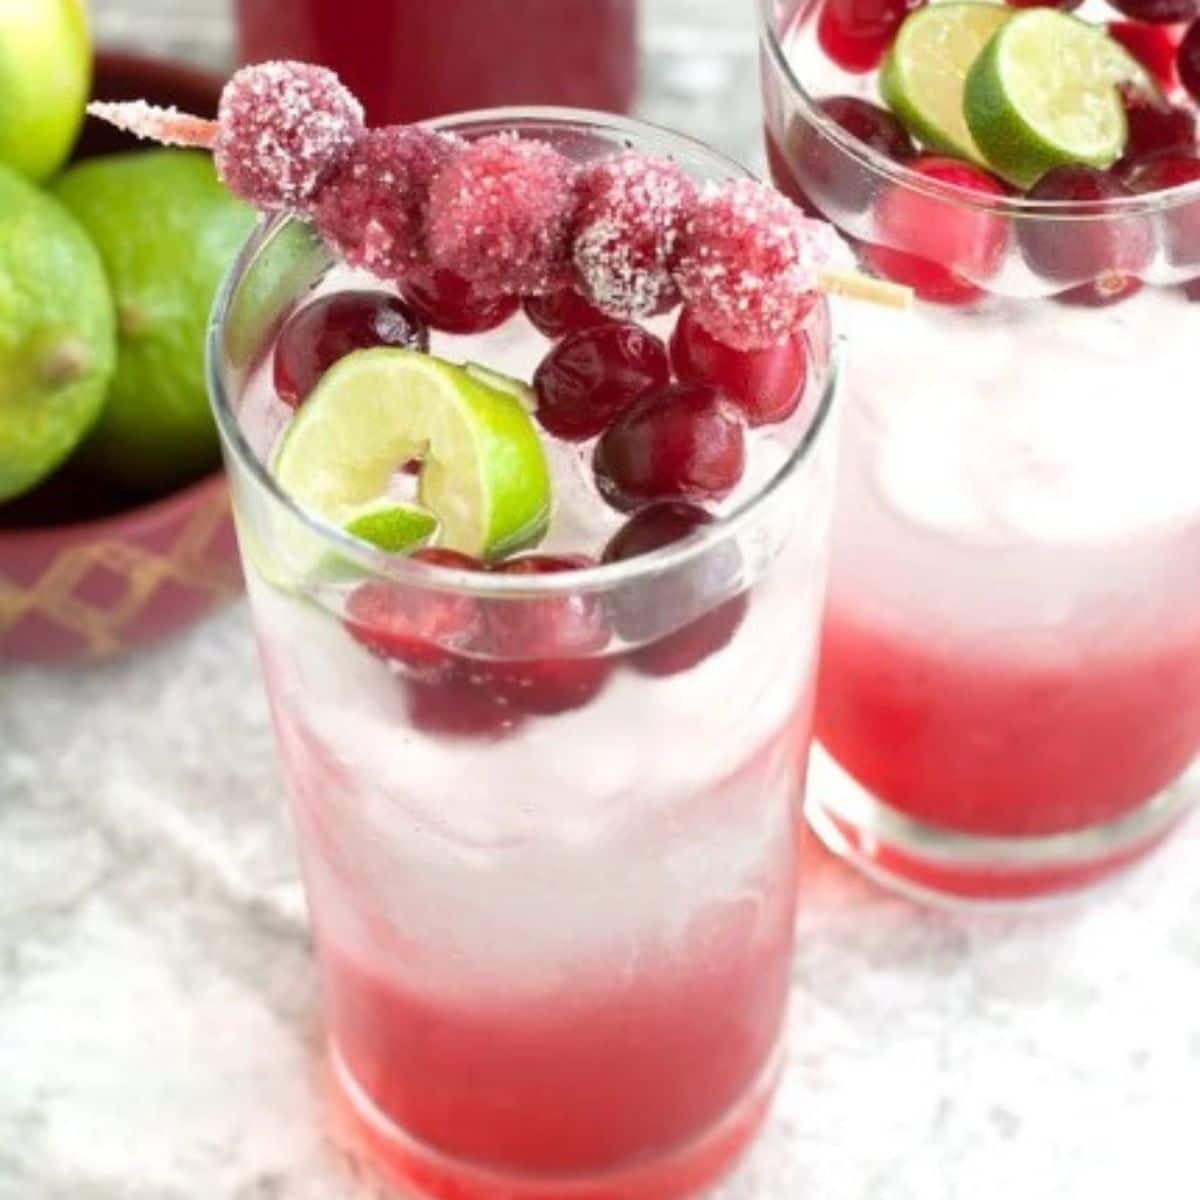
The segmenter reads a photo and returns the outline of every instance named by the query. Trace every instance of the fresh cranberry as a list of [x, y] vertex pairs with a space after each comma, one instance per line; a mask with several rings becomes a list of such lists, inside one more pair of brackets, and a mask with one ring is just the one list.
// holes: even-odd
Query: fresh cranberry
[[569, 287], [543, 295], [528, 297], [523, 301], [524, 310], [531, 323], [544, 335], [553, 340], [557, 340], [571, 333], [609, 323], [612, 319], [589, 303], [580, 293]]
[[[1163, 236], [1169, 260], [1175, 264], [1200, 265], [1200, 198], [1193, 198], [1187, 202], [1164, 209], [1162, 217]], [[1200, 156], [1178, 156], [1158, 159], [1136, 170], [1128, 179], [1129, 186], [1135, 193], [1154, 193], [1200, 181]]]
[[483, 332], [497, 327], [509, 319], [519, 307], [519, 300], [512, 296], [484, 293], [459, 276], [443, 269], [415, 268], [406, 274], [401, 283], [401, 291], [410, 305], [430, 326], [450, 333], [467, 334]]
[[1189, 302], [1196, 303], [1200, 303], [1200, 279], [1194, 279], [1183, 285], [1183, 291]]
[[[736, 586], [738, 562], [736, 549], [730, 546], [714, 552], [694, 567], [676, 567], [616, 595], [613, 615], [618, 632], [630, 642], [644, 641], [650, 625], [686, 605], [689, 611], [703, 605], [705, 595], [712, 595], [713, 605], [708, 612], [667, 635], [647, 642], [631, 652], [628, 659], [637, 670], [658, 677], [687, 671], [729, 644], [745, 616], [747, 598], [744, 593], [722, 600]], [[649, 505], [635, 513], [609, 541], [602, 559], [607, 563], [626, 561], [682, 540], [714, 520], [705, 510], [683, 501], [667, 501]]]
[[566, 440], [585, 440], [599, 434], [621, 410], [645, 393], [668, 382], [671, 374], [666, 349], [661, 341], [635, 324], [612, 322], [570, 334], [547, 354], [537, 369], [533, 382], [537, 400], [536, 418], [547, 431]]
[[1111, 5], [1126, 16], [1136, 21], [1156, 25], [1171, 25], [1190, 21], [1200, 15], [1200, 0], [1110, 0]]
[[[602, 655], [611, 637], [603, 602], [595, 595], [568, 592], [542, 597], [497, 597], [489, 600], [484, 637], [488, 658], [476, 661], [477, 675], [503, 703], [524, 712], [549, 716], [583, 706], [601, 690], [611, 670], [610, 660]], [[587, 558], [530, 554], [509, 560], [493, 568], [500, 575], [533, 577], [570, 572], [593, 564]]]
[[520, 725], [522, 716], [491, 691], [487, 681], [476, 679], [463, 664], [466, 660], [459, 660], [458, 670], [437, 681], [410, 679], [405, 681], [409, 719], [414, 727], [426, 733], [450, 739], [482, 739], [493, 740], [512, 734]]
[[1129, 168], [1165, 155], [1186, 154], [1196, 147], [1196, 117], [1189, 109], [1172, 105], [1153, 95], [1127, 88], [1122, 91], [1128, 126], [1128, 141], [1119, 169], [1125, 172]]
[[345, 291], [321, 297], [293, 313], [283, 327], [276, 344], [274, 358], [274, 383], [279, 398], [293, 408], [303, 402], [323, 375], [336, 361], [357, 350], [380, 346], [408, 347], [424, 351], [428, 349], [428, 329], [412, 309], [394, 295], [380, 291]]
[[1151, 73], [1164, 92], [1168, 93], [1174, 90], [1178, 83], [1176, 60], [1181, 35], [1172, 27], [1146, 24], [1134, 21], [1112, 21], [1107, 24], [1108, 35], [1122, 45]]
[[[971, 194], [959, 201], [922, 192], [904, 184], [893, 184], [883, 193], [875, 214], [875, 225], [887, 244], [863, 246], [863, 255], [871, 267], [888, 279], [911, 286], [923, 300], [946, 304], [968, 304], [985, 295], [979, 284], [999, 271], [1009, 242], [1008, 223], [1004, 217], [971, 206]], [[911, 163], [912, 169], [926, 178], [986, 198], [1002, 198], [1006, 191], [993, 177], [977, 167], [953, 159], [927, 155]]]
[[804, 151], [806, 125], [797, 118], [791, 123], [782, 140], [789, 147], [785, 153], [781, 143], [768, 127], [765, 133], [765, 148], [769, 174], [776, 188], [787, 197], [808, 216], [822, 220], [826, 216], [801, 184], [798, 175], [801, 163], [807, 167]]
[[1141, 217], [1105, 217], [1105, 206], [1111, 201], [1134, 194], [1116, 176], [1089, 166], [1067, 165], [1049, 170], [1028, 193], [1030, 201], [1072, 203], [1070, 216], [1093, 218], [1088, 220], [1025, 219], [1020, 226], [1020, 238], [1027, 262], [1034, 271], [1051, 282], [1074, 285], [1059, 296], [1069, 303], [1103, 306], [1126, 298], [1142, 287], [1138, 275], [1149, 261], [1153, 250], [1151, 225]]
[[653, 500], [679, 498], [699, 501], [722, 498], [736, 486], [745, 468], [745, 432], [739, 411], [719, 390], [707, 386], [682, 384], [666, 387], [644, 396], [618, 416], [601, 437], [595, 449], [594, 468], [599, 489], [607, 501], [618, 509], [629, 510]]
[[738, 351], [714, 339], [685, 306], [677, 323], [670, 342], [671, 363], [679, 380], [684, 383], [708, 384], [721, 390], [741, 409], [749, 424], [755, 426], [783, 421], [795, 412], [802, 398], [807, 372], [807, 349], [803, 333], [792, 334], [777, 345], [764, 350]]
[[[470, 647], [480, 630], [479, 608], [474, 598], [423, 587], [375, 580], [357, 586], [348, 598], [343, 622], [351, 636], [379, 657], [402, 664], [413, 676], [428, 681], [445, 680], [454, 670], [458, 651]], [[484, 569], [477, 560], [447, 550], [427, 549], [417, 552], [412, 558], [446, 567], [477, 571]]]
[[924, 0], [825, 0], [818, 19], [817, 34], [821, 47], [832, 61], [848, 72], [865, 73], [878, 67], [906, 16], [921, 6]]
[[1196, 102], [1200, 104], [1200, 19], [1190, 25], [1180, 45], [1177, 58], [1177, 71], [1182, 84]]

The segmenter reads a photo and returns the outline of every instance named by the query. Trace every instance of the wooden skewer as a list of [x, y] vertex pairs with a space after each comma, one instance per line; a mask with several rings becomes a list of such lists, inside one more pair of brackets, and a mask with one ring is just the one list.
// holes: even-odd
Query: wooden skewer
[[817, 271], [818, 286], [823, 292], [895, 309], [905, 310], [911, 308], [914, 302], [914, 291], [909, 287], [875, 278], [858, 272], [843, 269], [823, 268]]

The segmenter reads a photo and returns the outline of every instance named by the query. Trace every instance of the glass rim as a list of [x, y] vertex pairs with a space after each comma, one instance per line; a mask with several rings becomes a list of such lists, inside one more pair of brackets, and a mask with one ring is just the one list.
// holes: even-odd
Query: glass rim
[[[301, 218], [284, 213], [261, 218], [242, 246], [222, 281], [210, 314], [206, 338], [206, 372], [210, 401], [221, 434], [239, 469], [246, 471], [268, 498], [344, 558], [369, 570], [375, 577], [406, 584], [486, 595], [524, 596], [606, 590], [641, 577], [666, 572], [698, 558], [735, 535], [752, 522], [761, 507], [801, 471], [829, 424], [844, 370], [845, 342], [826, 297], [820, 301], [830, 319], [829, 354], [822, 388], [809, 423], [785, 459], [763, 485], [731, 512], [718, 516], [688, 537], [631, 559], [538, 576], [522, 576], [480, 572], [416, 561], [407, 556], [389, 554], [360, 540], [294, 501], [279, 485], [244, 435], [223, 375], [223, 336], [235, 291], [260, 253], [286, 228]], [[694, 138], [656, 124], [597, 111], [550, 106], [528, 106], [476, 110], [421, 122], [437, 130], [542, 123], [645, 139], [647, 132], [709, 160], [727, 173], [754, 178], [749, 169]], [[536, 545], [521, 553], [538, 553]]]
[[[1128, 217], [1151, 216], [1194, 202], [1200, 204], [1200, 179], [1147, 194], [1116, 197], [1103, 201], [1035, 200], [1019, 195], [988, 197], [953, 184], [929, 178], [902, 163], [895, 162], [844, 129], [824, 113], [799, 78], [785, 50], [775, 17], [776, 0], [758, 0], [760, 42], [771, 62], [787, 84], [805, 119], [825, 138], [871, 172], [903, 187], [962, 207], [1023, 220], [1035, 219], [1080, 223], [1110, 219], [1115, 215]], [[802, 1], [791, 14], [794, 19], [804, 5]]]

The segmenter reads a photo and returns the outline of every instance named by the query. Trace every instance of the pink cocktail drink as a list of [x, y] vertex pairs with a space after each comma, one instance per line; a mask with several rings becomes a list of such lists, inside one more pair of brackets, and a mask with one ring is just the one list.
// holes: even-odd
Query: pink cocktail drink
[[443, 5], [424, 0], [287, 0], [237, 0], [238, 48], [242, 63], [292, 58], [331, 66], [363, 101], [373, 124], [406, 122], [449, 113], [507, 104], [567, 105], [619, 112], [629, 109], [637, 82], [636, 0], [457, 0]]
[[[1170, 156], [1139, 149], [1140, 124], [1119, 172], [1062, 166], [1022, 196], [974, 163], [925, 151], [880, 100], [877, 67], [907, 9], [901, 5], [763, 0], [763, 40], [768, 152], [777, 184], [810, 210], [832, 218], [852, 241], [865, 270], [913, 285], [920, 299], [911, 319], [889, 325], [859, 310], [850, 325], [855, 351], [835, 519], [835, 546], [818, 691], [817, 734], [824, 749], [809, 805], [810, 820], [828, 841], [876, 875], [922, 892], [973, 900], [1021, 899], [1087, 883], [1138, 857], [1165, 836], [1188, 806], [1190, 790], [1175, 786], [1200, 754], [1200, 484], [1189, 449], [1200, 435], [1200, 408], [1179, 381], [1188, 377], [1200, 267], [1200, 161], [1189, 149]], [[846, 23], [866, 22], [868, 11], [881, 17], [870, 38], [851, 39]], [[1177, 97], [1161, 120], [1190, 122], [1188, 100]]]
[[[257, 234], [227, 290], [213, 347], [214, 390], [231, 470], [249, 590], [320, 960], [334, 1080], [353, 1134], [386, 1170], [430, 1195], [465, 1200], [658, 1200], [695, 1195], [728, 1168], [762, 1121], [780, 1065], [797, 885], [797, 820], [811, 735], [817, 641], [833, 489], [831, 332], [824, 303], [814, 298], [796, 329], [765, 357], [743, 358], [712, 338], [669, 289], [636, 322], [599, 314], [579, 293], [485, 299], [418, 266], [386, 282], [336, 261], [300, 221], [277, 219]], [[321, 522], [282, 488], [297, 438], [349, 367], [386, 361], [425, 376], [426, 354], [438, 380], [457, 379], [458, 401], [531, 409], [548, 469], [552, 507], [533, 544], [471, 556], [443, 545], [390, 554]], [[729, 181], [739, 170], [696, 144], [633, 123], [513, 112], [456, 119], [442, 126], [474, 146], [497, 132], [515, 133], [545, 160], [548, 145], [576, 164], [601, 164], [622, 148], [674, 158], [624, 160], [673, 204], [679, 167], [696, 182]], [[451, 406], [390, 480], [392, 499], [433, 503], [443, 537], [462, 529], [465, 500], [437, 486], [463, 444], [443, 440]], [[734, 365], [771, 366], [770, 379], [744, 396]], [[316, 383], [307, 376], [332, 345], [343, 355]], [[654, 498], [681, 471], [693, 497]], [[428, 228], [443, 197], [463, 194], [433, 183]], [[729, 393], [690, 380], [719, 369]], [[341, 471], [350, 441], [339, 441], [328, 470]], [[516, 152], [506, 139], [487, 152], [505, 159]]]

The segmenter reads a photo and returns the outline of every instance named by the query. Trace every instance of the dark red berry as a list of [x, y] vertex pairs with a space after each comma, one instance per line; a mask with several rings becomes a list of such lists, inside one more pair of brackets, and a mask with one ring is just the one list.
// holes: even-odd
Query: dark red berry
[[1177, 57], [1177, 71], [1182, 84], [1196, 102], [1200, 104], [1200, 19], [1190, 25], [1180, 45]]
[[[738, 586], [738, 554], [731, 545], [719, 548], [687, 565], [671, 568], [616, 592], [613, 609], [617, 630], [628, 642], [645, 642], [629, 653], [630, 664], [644, 673], [662, 677], [688, 670], [728, 645], [745, 616], [747, 598], [744, 592], [731, 596]], [[637, 511], [609, 541], [602, 559], [607, 563], [626, 561], [685, 539], [714, 520], [705, 510], [681, 500], [655, 503]], [[711, 596], [710, 610], [663, 636], [655, 636], [664, 624], [673, 624], [673, 614], [703, 609]]]
[[972, 206], [972, 194], [994, 199], [1006, 195], [1004, 188], [982, 169], [953, 159], [928, 155], [911, 163], [912, 169], [929, 179], [970, 194], [958, 199], [925, 193], [905, 184], [890, 184], [878, 203], [874, 221], [884, 244], [864, 246], [862, 252], [869, 265], [886, 278], [911, 286], [923, 300], [954, 305], [971, 303], [984, 295], [981, 285], [1001, 267], [1009, 242], [1008, 223], [1003, 216]]
[[394, 295], [379, 291], [346, 291], [323, 296], [293, 313], [281, 331], [274, 351], [274, 382], [278, 397], [293, 408], [304, 401], [324, 373], [338, 360], [357, 350], [379, 346], [394, 346], [428, 350], [428, 329], [413, 310]]
[[535, 373], [533, 384], [537, 399], [536, 418], [547, 431], [566, 440], [585, 440], [601, 433], [621, 410], [645, 393], [668, 382], [671, 374], [666, 350], [661, 341], [634, 324], [611, 322], [570, 334], [547, 354]]
[[1168, 26], [1151, 25], [1133, 21], [1112, 21], [1107, 24], [1108, 34], [1134, 56], [1151, 74], [1165, 93], [1172, 92], [1178, 83], [1176, 60], [1181, 35], [1173, 28]]
[[920, 6], [925, 0], [825, 0], [818, 19], [817, 34], [820, 45], [829, 58], [847, 72], [866, 73], [878, 67], [906, 16]]
[[1196, 146], [1196, 117], [1189, 109], [1172, 105], [1153, 95], [1131, 89], [1122, 89], [1128, 127], [1128, 139], [1120, 167], [1123, 169], [1167, 155], [1190, 153]]
[[[560, 592], [544, 596], [497, 596], [488, 601], [483, 643], [488, 658], [475, 660], [476, 675], [504, 703], [519, 711], [550, 716], [583, 706], [599, 692], [608, 678], [612, 663], [602, 655], [612, 636], [603, 602], [596, 594]], [[500, 564], [492, 570], [502, 575], [534, 577], [572, 572], [594, 564], [582, 556], [525, 555]]]
[[1183, 285], [1183, 291], [1189, 302], [1196, 303], [1200, 303], [1200, 279], [1194, 279]]
[[685, 307], [681, 313], [670, 342], [671, 362], [677, 377], [683, 383], [708, 384], [721, 390], [741, 409], [749, 424], [755, 426], [783, 421], [795, 412], [803, 395], [807, 372], [807, 348], [803, 333], [792, 334], [777, 345], [764, 350], [738, 351], [714, 339]]
[[589, 303], [585, 298], [572, 288], [563, 288], [543, 296], [527, 297], [523, 302], [524, 311], [531, 323], [546, 337], [557, 340], [571, 333], [609, 323], [612, 319]]
[[[1173, 264], [1200, 265], [1200, 196], [1193, 195], [1189, 200], [1171, 205], [1164, 204], [1160, 219], [1168, 258]], [[1129, 176], [1128, 181], [1131, 190], [1140, 194], [1160, 192], [1200, 181], [1200, 157], [1190, 156], [1160, 158], [1139, 168]]]
[[480, 333], [498, 327], [515, 314], [520, 301], [514, 296], [484, 294], [460, 277], [441, 269], [415, 268], [406, 274], [401, 283], [401, 291], [406, 301], [431, 327], [451, 333], [462, 334]]
[[409, 719], [414, 727], [428, 734], [450, 739], [479, 739], [494, 740], [514, 733], [523, 719], [521, 714], [506, 704], [490, 690], [488, 682], [474, 678], [461, 661], [457, 670], [438, 680], [409, 679], [405, 681]]
[[1139, 22], [1160, 25], [1178, 24], [1194, 20], [1200, 13], [1200, 0], [1109, 0], [1113, 7], [1128, 17]]
[[1123, 300], [1141, 287], [1139, 276], [1151, 257], [1153, 246], [1151, 225], [1141, 216], [1108, 216], [1106, 206], [1114, 200], [1134, 194], [1113, 174], [1086, 166], [1068, 164], [1048, 171], [1028, 193], [1030, 200], [1051, 203], [1071, 202], [1070, 220], [1030, 217], [1021, 222], [1019, 233], [1026, 260], [1034, 271], [1054, 284], [1071, 285], [1059, 297], [1071, 303], [1102, 305]]
[[630, 510], [650, 501], [677, 498], [699, 501], [718, 499], [726, 495], [737, 485], [745, 468], [745, 435], [742, 417], [733, 403], [714, 387], [683, 384], [662, 388], [643, 397], [621, 413], [600, 439], [595, 449], [594, 466], [598, 487], [605, 499], [617, 509]]

